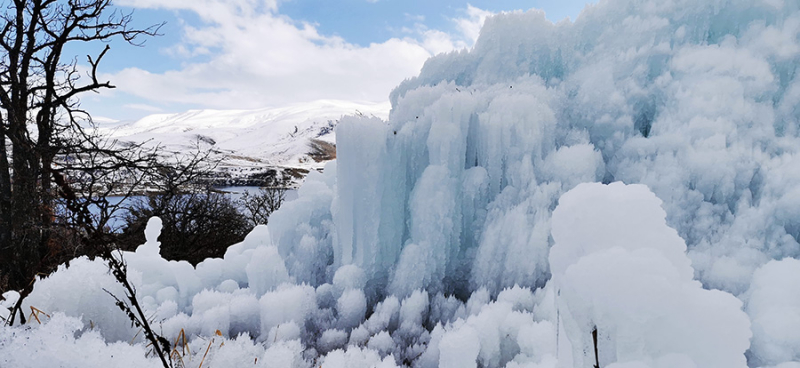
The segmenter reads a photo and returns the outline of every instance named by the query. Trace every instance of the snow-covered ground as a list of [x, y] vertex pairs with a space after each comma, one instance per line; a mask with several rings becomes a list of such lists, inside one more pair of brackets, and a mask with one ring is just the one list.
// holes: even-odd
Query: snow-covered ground
[[[100, 135], [124, 142], [145, 143], [150, 146], [160, 145], [168, 157], [175, 155], [179, 158], [197, 151], [197, 147], [214, 152], [212, 157], [222, 159], [217, 171], [240, 178], [274, 169], [280, 170], [288, 168], [298, 169], [300, 174], [323, 168], [324, 161], [315, 160], [313, 154], [312, 139], [335, 144], [335, 126], [343, 115], [361, 115], [387, 118], [390, 108], [389, 103], [361, 103], [331, 100], [320, 100], [303, 104], [254, 110], [192, 110], [184, 113], [151, 115], [134, 122], [115, 122], [105, 121], [98, 124]], [[302, 182], [302, 178], [293, 178], [295, 184]]]
[[[173, 342], [185, 330], [190, 350], [176, 348], [186, 366], [221, 367], [544, 367], [663, 368], [800, 367], [800, 138], [800, 5], [797, 1], [691, 0], [606, 0], [587, 8], [574, 23], [551, 24], [538, 12], [502, 14], [488, 19], [474, 49], [432, 57], [418, 76], [402, 83], [391, 95], [392, 111], [387, 120], [366, 116], [344, 117], [336, 128], [337, 160], [310, 174], [294, 199], [273, 214], [268, 227], [257, 227], [244, 242], [231, 246], [222, 259], [209, 259], [196, 266], [163, 260], [158, 254], [158, 220], [151, 220], [147, 243], [125, 257], [143, 304], [162, 334]], [[158, 366], [158, 360], [143, 357], [146, 345], [102, 289], [121, 293], [102, 263], [81, 258], [39, 283], [24, 304], [49, 312], [42, 324], [0, 329], [0, 358], [4, 366]]]

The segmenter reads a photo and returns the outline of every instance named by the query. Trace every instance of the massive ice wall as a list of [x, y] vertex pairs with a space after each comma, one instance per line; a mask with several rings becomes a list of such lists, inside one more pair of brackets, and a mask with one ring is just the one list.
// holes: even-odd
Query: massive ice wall
[[[582, 181], [646, 183], [664, 202], [669, 222], [687, 242], [690, 258], [703, 285], [739, 294], [747, 290], [752, 272], [768, 260], [800, 255], [800, 169], [798, 129], [800, 122], [800, 79], [795, 77], [800, 58], [800, 4], [795, 1], [647, 1], [617, 0], [589, 6], [575, 22], [549, 23], [540, 11], [503, 14], [489, 18], [474, 49], [437, 56], [428, 61], [419, 76], [403, 82], [391, 95], [393, 107], [388, 123], [362, 118], [343, 119], [338, 132], [339, 161], [331, 209], [334, 237], [323, 246], [334, 254], [328, 278], [340, 264], [354, 264], [362, 268], [376, 287], [406, 296], [417, 287], [462, 294], [483, 285], [493, 292], [515, 285], [540, 286], [548, 279], [549, 217], [559, 195]], [[271, 227], [277, 236], [297, 230]], [[290, 258], [295, 250], [282, 247], [282, 255]]]

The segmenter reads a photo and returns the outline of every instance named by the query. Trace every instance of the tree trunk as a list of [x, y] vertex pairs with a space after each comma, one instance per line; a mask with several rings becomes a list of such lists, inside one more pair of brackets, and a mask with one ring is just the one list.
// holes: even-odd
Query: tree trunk
[[12, 258], [11, 229], [12, 212], [11, 201], [11, 188], [10, 169], [7, 151], [5, 129], [0, 121], [0, 291], [7, 291], [7, 280], [10, 264]]
[[39, 219], [39, 192], [37, 187], [38, 177], [38, 160], [34, 148], [26, 137], [20, 132], [25, 125], [24, 117], [19, 121], [13, 121], [16, 116], [12, 116], [10, 127], [15, 130], [10, 131], [13, 141], [18, 141], [13, 145], [12, 156], [12, 164], [11, 219], [12, 228], [11, 237], [11, 272], [9, 276], [8, 285], [10, 289], [21, 290], [31, 283], [37, 271], [40, 262], [41, 230]]

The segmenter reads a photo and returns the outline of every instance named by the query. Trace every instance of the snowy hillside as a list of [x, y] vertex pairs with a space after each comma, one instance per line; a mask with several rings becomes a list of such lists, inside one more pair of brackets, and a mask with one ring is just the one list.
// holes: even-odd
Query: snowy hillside
[[[192, 110], [184, 113], [151, 115], [132, 123], [104, 123], [100, 125], [100, 133], [123, 142], [146, 142], [150, 145], [161, 145], [168, 154], [190, 154], [198, 143], [202, 149], [212, 149], [215, 158], [222, 158], [218, 171], [236, 178], [243, 178], [272, 169], [282, 170], [289, 169], [296, 174], [303, 174], [311, 170], [320, 170], [328, 158], [315, 156], [315, 145], [335, 144], [334, 126], [345, 115], [361, 115], [387, 118], [390, 104], [360, 103], [330, 100], [321, 100], [309, 103], [277, 108], [269, 108], [254, 110]], [[302, 182], [302, 176], [292, 178], [295, 183]]]
[[[336, 127], [337, 160], [327, 163], [322, 173], [311, 172], [295, 198], [271, 215], [269, 225], [256, 228], [242, 243], [232, 245], [222, 259], [209, 259], [193, 267], [185, 262], [169, 262], [158, 256], [160, 220], [150, 219], [147, 243], [125, 256], [142, 303], [166, 338], [175, 342], [184, 330], [191, 352], [179, 347], [182, 362], [211, 367], [337, 367], [684, 368], [800, 368], [800, 11], [800, 2], [773, 0], [604, 0], [585, 9], [577, 21], [552, 24], [538, 11], [503, 14], [488, 19], [474, 49], [430, 58], [418, 77], [403, 82], [391, 95], [392, 111], [387, 120], [364, 116], [344, 117]], [[46, 360], [29, 366], [71, 365], [82, 358], [91, 366], [158, 366], [158, 360], [142, 358], [147, 345], [102, 289], [121, 292], [103, 264], [83, 258], [38, 283], [23, 307], [34, 306], [53, 315], [49, 322], [29, 328], [0, 329], [0, 355], [10, 366], [25, 365], [33, 355]]]

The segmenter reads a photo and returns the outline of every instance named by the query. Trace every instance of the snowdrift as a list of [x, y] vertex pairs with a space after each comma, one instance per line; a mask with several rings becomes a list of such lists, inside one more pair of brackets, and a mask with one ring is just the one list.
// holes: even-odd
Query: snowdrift
[[[231, 246], [223, 259], [209, 259], [193, 268], [187, 263], [168, 262], [158, 257], [158, 221], [153, 221], [147, 244], [125, 255], [144, 305], [166, 337], [174, 341], [184, 329], [191, 349], [183, 358], [199, 364], [206, 349], [208, 366], [381, 367], [591, 367], [597, 362], [602, 367], [798, 367], [800, 359], [800, 274], [800, 141], [800, 3], [793, 1], [685, 0], [609, 0], [586, 8], [575, 22], [549, 23], [540, 11], [501, 14], [488, 19], [474, 49], [430, 58], [418, 77], [403, 82], [392, 94], [390, 118], [344, 117], [337, 127], [337, 161], [308, 177], [295, 200], [287, 203], [242, 243]], [[64, 337], [52, 346], [74, 346], [72, 354], [121, 357], [141, 353], [142, 345], [126, 345], [136, 333], [101, 288], [115, 289], [102, 264], [79, 259], [38, 284], [26, 304], [54, 313], [51, 321], [40, 327], [0, 330], [0, 357], [18, 363], [49, 348], [24, 341], [52, 342], [48, 329]]]

